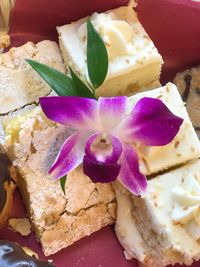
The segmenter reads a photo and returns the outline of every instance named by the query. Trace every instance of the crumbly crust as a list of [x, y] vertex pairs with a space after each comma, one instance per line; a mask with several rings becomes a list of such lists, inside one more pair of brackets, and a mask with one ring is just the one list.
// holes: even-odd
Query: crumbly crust
[[36, 44], [29, 42], [24, 45], [20, 47], [15, 48], [11, 48], [8, 52], [0, 55], [0, 97], [1, 101], [0, 110], [0, 115], [4, 115], [8, 113], [19, 109], [29, 104], [37, 103], [40, 96], [48, 95], [51, 91], [51, 89], [46, 83], [28, 64], [24, 59], [32, 59], [48, 65], [53, 67], [61, 71], [61, 72], [65, 72], [61, 56], [57, 44], [54, 42], [45, 40], [40, 42]]
[[[53, 162], [65, 138], [69, 135], [69, 131], [64, 126], [60, 126], [47, 120], [41, 113], [40, 108], [36, 108], [31, 114], [17, 123], [19, 127], [17, 131], [15, 127], [15, 135], [7, 134], [6, 139], [8, 150], [15, 160], [14, 163], [17, 167], [22, 177], [19, 182], [19, 184], [33, 227], [42, 246], [45, 255], [49, 255], [55, 253], [61, 249], [70, 245], [82, 237], [89, 235], [105, 226], [114, 222], [116, 205], [115, 200], [115, 195], [110, 184], [95, 184], [86, 176], [82, 173], [82, 165], [68, 175], [66, 183], [66, 197], [63, 193], [59, 181], [51, 181], [48, 175], [48, 169]], [[17, 118], [14, 119], [16, 124]]]
[[186, 107], [194, 127], [197, 133], [199, 138], [200, 138], [200, 111], [199, 107], [200, 99], [200, 66], [199, 66], [195, 68], [188, 69], [183, 72], [178, 73], [175, 77], [173, 82], [177, 85], [179, 91], [182, 97], [184, 102], [186, 102]]
[[9, 229], [15, 232], [17, 232], [21, 235], [24, 236], [28, 236], [31, 232], [31, 226], [30, 222], [28, 218], [10, 218], [8, 222], [8, 225]]

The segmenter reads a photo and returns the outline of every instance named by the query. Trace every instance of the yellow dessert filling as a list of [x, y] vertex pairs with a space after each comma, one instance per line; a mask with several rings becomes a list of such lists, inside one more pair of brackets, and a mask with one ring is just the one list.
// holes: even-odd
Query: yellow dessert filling
[[38, 130], [42, 130], [41, 123], [45, 121], [46, 127], [56, 125], [56, 123], [46, 118], [40, 107], [37, 107], [31, 110], [25, 111], [24, 110], [23, 114], [19, 114], [13, 117], [9, 117], [4, 120], [3, 122], [3, 126], [5, 134], [5, 140], [6, 144], [9, 144], [14, 143], [19, 141], [19, 132], [24, 128], [23, 126], [25, 122], [29, 119], [29, 120], [33, 119], [34, 121], [34, 129]]

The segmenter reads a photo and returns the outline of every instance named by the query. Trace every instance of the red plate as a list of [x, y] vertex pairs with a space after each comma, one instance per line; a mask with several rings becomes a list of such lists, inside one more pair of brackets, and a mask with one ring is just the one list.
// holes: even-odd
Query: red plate
[[[171, 80], [174, 76], [176, 72], [200, 63], [200, 33], [199, 29], [200, 21], [200, 3], [188, 0], [139, 0], [138, 10], [139, 18], [152, 39], [163, 56], [165, 63], [163, 68], [162, 81], [165, 82]], [[44, 0], [17, 0], [17, 4], [13, 13], [11, 25], [12, 46], [20, 45], [28, 41], [39, 41], [45, 39], [57, 40], [57, 36], [55, 26], [64, 24], [90, 14], [95, 11], [102, 11], [126, 4], [128, 0], [103, 0], [99, 1], [89, 0], [85, 1], [77, 0], [58, 0], [54, 1]], [[137, 267], [136, 261], [126, 261], [124, 257], [123, 252], [115, 236], [113, 227], [107, 227], [89, 237], [84, 238], [75, 244], [51, 257], [55, 262], [57, 267]], [[28, 237], [23, 238], [19, 235], [5, 228], [0, 233], [0, 239], [6, 239], [18, 241], [22, 245], [28, 246], [37, 251], [40, 256], [44, 258], [40, 246], [36, 241], [33, 234]], [[18, 191], [16, 192], [14, 206], [12, 212], [12, 217], [22, 217], [26, 215], [24, 207], [20, 199]], [[199, 267], [200, 263], [196, 263], [191, 267]]]

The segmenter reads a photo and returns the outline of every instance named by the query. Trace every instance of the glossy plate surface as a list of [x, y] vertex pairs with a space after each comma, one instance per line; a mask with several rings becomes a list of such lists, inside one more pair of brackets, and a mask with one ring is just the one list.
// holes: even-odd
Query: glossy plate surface
[[[200, 22], [200, 3], [188, 0], [139, 0], [138, 11], [139, 18], [148, 33], [153, 40], [165, 60], [165, 64], [163, 68], [162, 81], [164, 82], [172, 80], [177, 71], [181, 71], [190, 66], [194, 66], [200, 62], [200, 32], [199, 28]], [[54, 1], [44, 0], [18, 0], [12, 16], [11, 26], [12, 46], [18, 46], [28, 41], [39, 41], [45, 39], [57, 40], [57, 35], [55, 27], [90, 14], [95, 11], [102, 11], [120, 6], [126, 4], [128, 0], [103, 0], [99, 1], [89, 0], [85, 1], [79, 0], [58, 0]], [[75, 244], [51, 257], [55, 262], [57, 267], [138, 267], [136, 261], [126, 261], [124, 257], [123, 252], [115, 236], [113, 227], [107, 227], [89, 237], [84, 238]], [[0, 231], [0, 239], [6, 239], [18, 241], [22, 245], [28, 246], [35, 250], [42, 258], [43, 256], [40, 245], [36, 241], [33, 234], [24, 238], [6, 228]], [[12, 217], [25, 217], [26, 213], [18, 192], [15, 193], [15, 201], [12, 212]], [[200, 263], [196, 263], [191, 267], [199, 267]]]

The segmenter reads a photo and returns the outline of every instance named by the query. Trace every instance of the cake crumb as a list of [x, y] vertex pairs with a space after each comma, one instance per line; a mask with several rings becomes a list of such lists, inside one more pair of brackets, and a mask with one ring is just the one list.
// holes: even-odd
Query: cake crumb
[[8, 224], [8, 228], [13, 231], [16, 232], [20, 233], [23, 236], [28, 236], [31, 232], [31, 226], [30, 222], [28, 218], [11, 218], [10, 220], [9, 218]]

